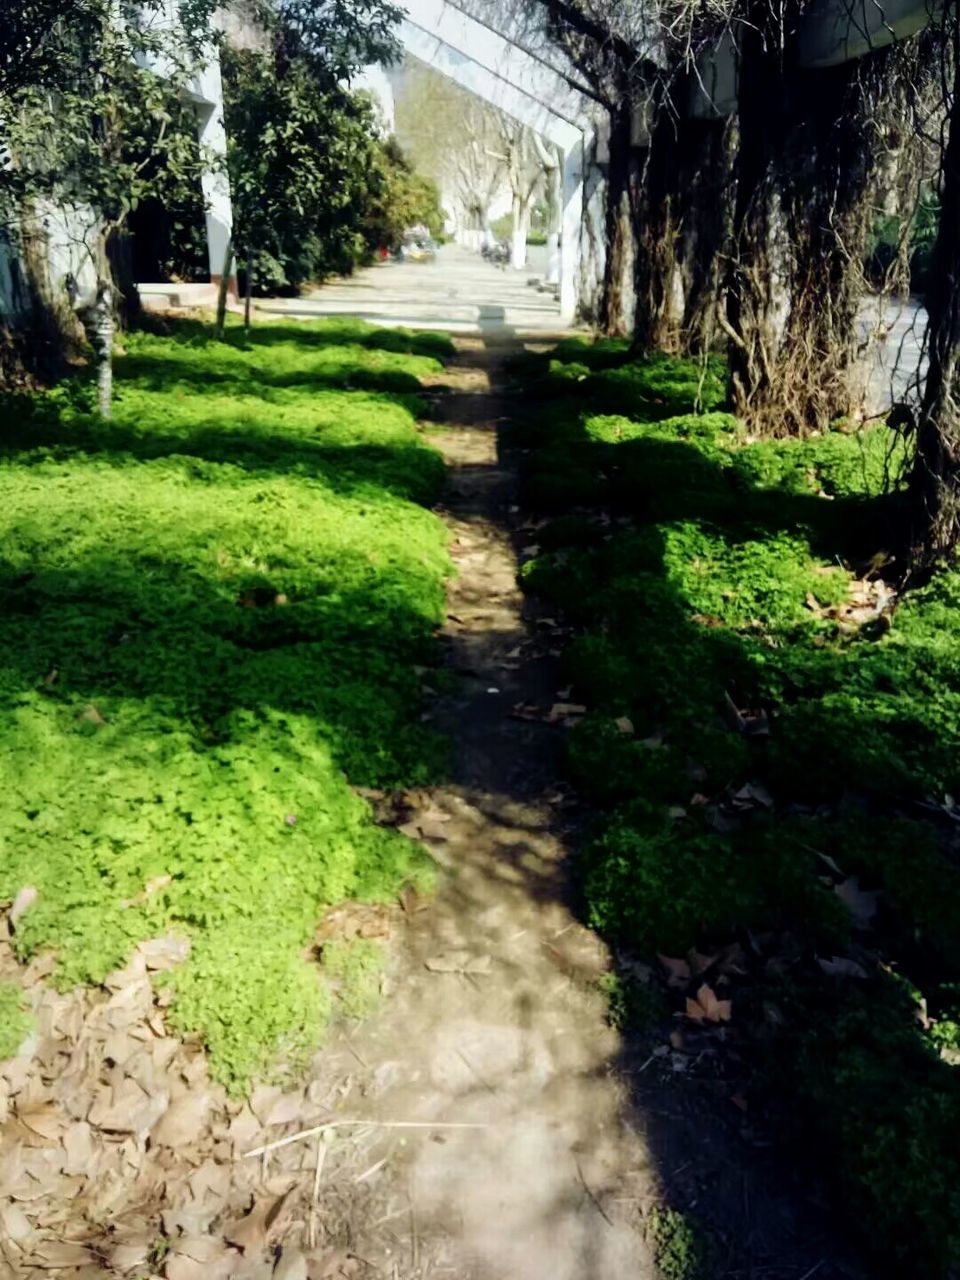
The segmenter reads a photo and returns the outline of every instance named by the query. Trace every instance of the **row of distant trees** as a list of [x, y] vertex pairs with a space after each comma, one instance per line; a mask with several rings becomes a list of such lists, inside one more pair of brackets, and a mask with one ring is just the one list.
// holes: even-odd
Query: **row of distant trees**
[[236, 262], [259, 288], [292, 288], [330, 272], [344, 271], [382, 244], [395, 244], [408, 221], [438, 220], [437, 190], [414, 173], [396, 146], [382, 138], [374, 104], [350, 90], [350, 80], [362, 65], [394, 57], [397, 10], [379, 0], [254, 0], [233, 23], [246, 33], [238, 48], [217, 34], [215, 0], [143, 0], [135, 6], [100, 0], [0, 0], [0, 141], [6, 163], [0, 171], [0, 228], [25, 262], [37, 323], [30, 338], [34, 352], [54, 364], [75, 339], [65, 285], [44, 275], [44, 222], [52, 207], [71, 210], [69, 228], [97, 275], [97, 300], [88, 328], [99, 355], [101, 409], [109, 412], [113, 315], [136, 304], [123, 276], [123, 245], [133, 213], [148, 200], [170, 210], [197, 209], [200, 174], [212, 161], [198, 146], [189, 90], [198, 66], [218, 44], [223, 77], [229, 172], [234, 208], [234, 233], [226, 276]]
[[556, 237], [559, 231], [561, 160], [555, 148], [545, 142], [531, 130], [424, 65], [412, 61], [406, 65], [396, 105], [398, 132], [418, 168], [432, 176], [453, 206], [455, 218], [462, 228], [482, 230], [492, 225], [491, 210], [502, 191], [510, 192], [511, 212], [496, 221], [495, 232], [511, 239], [514, 265], [522, 267], [535, 213], [540, 213], [544, 238]]

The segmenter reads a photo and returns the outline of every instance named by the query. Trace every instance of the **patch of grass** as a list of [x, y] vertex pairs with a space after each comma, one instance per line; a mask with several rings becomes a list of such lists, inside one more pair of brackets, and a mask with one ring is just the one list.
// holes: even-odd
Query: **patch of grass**
[[[599, 812], [581, 859], [583, 906], [591, 924], [628, 949], [683, 957], [691, 947], [708, 956], [737, 943], [748, 960], [729, 986], [737, 1032], [750, 1037], [757, 1067], [798, 1146], [831, 1175], [870, 1249], [941, 1277], [960, 1265], [957, 1198], [960, 1157], [942, 1138], [956, 1127], [960, 1093], [955, 1031], [960, 1015], [960, 876], [951, 819], [935, 817], [936, 805], [960, 794], [960, 573], [950, 569], [905, 598], [893, 615], [856, 627], [836, 619], [854, 584], [885, 558], [906, 458], [902, 439], [881, 424], [799, 440], [750, 441], [719, 400], [698, 413], [690, 363], [634, 359], [624, 350], [574, 342], [546, 357], [515, 437], [529, 449], [522, 478], [527, 502], [556, 517], [537, 534], [541, 552], [524, 566], [522, 580], [577, 628], [562, 658], [564, 680], [589, 711], [567, 740], [570, 773]], [[865, 920], [851, 913], [837, 889], [846, 884], [877, 908]], [[763, 733], [737, 732], [736, 717]]]
[[665, 1017], [666, 1006], [658, 987], [637, 980], [617, 972], [609, 972], [601, 976], [598, 986], [608, 1001], [607, 1015], [611, 1024], [621, 1030], [644, 1030], [653, 1027]]
[[32, 1020], [28, 1010], [25, 995], [21, 988], [12, 982], [0, 980], [0, 1061], [13, 1057], [32, 1029]]
[[324, 944], [322, 958], [324, 975], [330, 980], [336, 1011], [344, 1017], [358, 1020], [375, 1011], [380, 1001], [381, 981], [387, 966], [387, 952], [384, 944], [368, 939], [334, 940]]
[[655, 1259], [659, 1280], [702, 1280], [705, 1274], [707, 1254], [703, 1236], [691, 1217], [671, 1208], [654, 1208], [648, 1218], [648, 1230], [654, 1245]]
[[329, 990], [302, 953], [324, 906], [349, 897], [385, 898], [423, 871], [417, 845], [378, 826], [349, 784], [383, 787], [420, 785], [437, 775], [444, 746], [419, 720], [421, 669], [432, 660], [449, 564], [443, 526], [423, 505], [438, 493], [443, 465], [417, 432], [412, 401], [380, 390], [343, 389], [390, 374], [412, 381], [440, 367], [431, 356], [402, 354], [419, 340], [399, 334], [394, 353], [384, 332], [337, 324], [255, 327], [249, 350], [235, 333], [220, 344], [197, 324], [178, 325], [168, 335], [133, 334], [120, 362], [114, 420], [103, 424], [90, 413], [82, 383], [8, 402], [0, 444], [0, 693], [6, 728], [0, 740], [0, 897], [33, 883], [41, 895], [15, 936], [19, 954], [55, 947], [58, 984], [97, 981], [125, 959], [135, 941], [174, 928], [192, 939], [190, 959], [171, 975], [173, 1025], [205, 1037], [214, 1073], [236, 1090], [280, 1061], [296, 1064], [315, 1046], [330, 1006]]

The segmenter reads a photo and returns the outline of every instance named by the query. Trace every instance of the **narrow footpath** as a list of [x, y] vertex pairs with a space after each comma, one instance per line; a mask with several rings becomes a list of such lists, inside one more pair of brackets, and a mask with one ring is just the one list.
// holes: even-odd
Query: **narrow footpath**
[[[432, 713], [454, 742], [453, 782], [425, 793], [405, 829], [423, 838], [440, 867], [437, 899], [409, 916], [399, 949], [404, 953], [383, 1012], [363, 1025], [349, 1041], [355, 1059], [352, 1085], [365, 1099], [364, 1113], [385, 1121], [434, 1121], [452, 1126], [433, 1133], [387, 1129], [374, 1136], [368, 1159], [386, 1159], [381, 1194], [354, 1226], [357, 1250], [382, 1268], [392, 1247], [398, 1277], [455, 1276], [459, 1280], [642, 1280], [655, 1274], [641, 1222], [653, 1190], [644, 1141], [625, 1122], [626, 1101], [614, 1070], [619, 1038], [608, 1025], [598, 979], [606, 966], [604, 948], [569, 910], [562, 793], [557, 791], [557, 728], [514, 715], [515, 705], [557, 702], [550, 642], [525, 621], [510, 526], [516, 519], [512, 475], [498, 463], [496, 427], [505, 407], [500, 381], [507, 348], [464, 338], [436, 403], [445, 431], [433, 437], [451, 468], [445, 509], [458, 575], [451, 584], [444, 642], [452, 689], [438, 697]], [[356, 1066], [378, 1063], [367, 1075]]]
[[540, 714], [568, 698], [559, 677], [560, 629], [517, 589], [518, 560], [535, 537], [516, 501], [516, 458], [499, 456], [501, 429], [519, 407], [507, 388], [506, 363], [519, 346], [507, 327], [457, 341], [458, 356], [437, 379], [431, 435], [450, 468], [444, 507], [457, 574], [450, 585], [442, 671], [423, 676], [438, 686], [426, 713], [454, 744], [448, 784], [405, 795], [401, 811], [382, 814], [423, 842], [439, 867], [436, 898], [406, 903], [402, 923], [392, 929], [394, 963], [381, 1011], [319, 1053], [309, 1095], [376, 1123], [349, 1139], [339, 1130], [316, 1194], [333, 1278], [379, 1274], [395, 1280], [655, 1280], [650, 1210], [665, 1204], [693, 1210], [717, 1235], [707, 1271], [720, 1280], [864, 1280], [810, 1188], [761, 1135], [738, 1123], [721, 1081], [672, 1076], [661, 1034], [624, 1043], [609, 1021], [600, 982], [610, 960], [603, 942], [579, 922], [573, 909], [570, 853], [577, 835], [577, 809], [562, 786], [562, 729]]

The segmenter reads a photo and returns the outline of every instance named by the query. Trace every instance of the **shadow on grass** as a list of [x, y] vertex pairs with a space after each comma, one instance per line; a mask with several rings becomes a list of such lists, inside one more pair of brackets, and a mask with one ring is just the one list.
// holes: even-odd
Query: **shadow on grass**
[[[223, 380], [219, 397], [184, 395], [171, 340], [134, 335], [139, 354], [119, 361], [114, 422], [92, 420], [83, 384], [67, 384], [33, 401], [12, 397], [0, 442], [0, 707], [0, 784], [5, 800], [0, 820], [0, 898], [10, 898], [26, 880], [38, 887], [42, 905], [16, 938], [20, 948], [54, 947], [64, 982], [96, 981], [126, 959], [134, 942], [172, 928], [188, 930], [194, 950], [175, 976], [174, 1026], [206, 1037], [217, 1077], [240, 1089], [284, 1052], [303, 1054], [315, 1048], [324, 1017], [324, 989], [306, 949], [324, 905], [355, 896], [390, 897], [423, 871], [415, 845], [374, 825], [369, 809], [346, 784], [399, 788], [423, 785], [443, 770], [441, 739], [420, 719], [423, 675], [437, 660], [434, 632], [443, 614], [447, 540], [438, 519], [424, 508], [443, 480], [439, 457], [420, 442], [410, 404], [390, 396], [343, 391], [270, 393], [268, 368], [241, 371], [242, 398]], [[225, 364], [255, 360], [220, 343], [184, 349], [192, 379], [232, 372]], [[283, 365], [293, 382], [298, 358], [309, 364], [318, 348], [300, 352], [293, 334]], [[340, 346], [335, 353], [345, 375], [370, 354]], [[156, 375], [156, 392], [134, 385], [140, 357]], [[159, 875], [164, 887], [146, 902], [143, 885]]]
[[626, 958], [622, 983], [659, 952], [689, 965], [683, 991], [641, 986], [638, 1006], [682, 1013], [704, 983], [733, 1004], [730, 1024], [675, 1023], [678, 1049], [660, 1059], [667, 1029], [654, 1012], [626, 1055], [638, 1112], [654, 1147], [670, 1204], [704, 1220], [718, 1245], [714, 1275], [748, 1275], [767, 1264], [782, 1276], [862, 1274], [837, 1242], [804, 1240], [807, 1227], [774, 1192], [791, 1182], [775, 1169], [758, 1189], [756, 1142], [778, 1133], [834, 1206], [839, 1233], [858, 1236], [877, 1274], [900, 1274], [908, 1262], [945, 1277], [960, 1259], [960, 1163], [951, 1137], [960, 1121], [960, 958], [960, 877], [952, 822], [922, 809], [926, 797], [952, 791], [960, 780], [960, 658], [944, 632], [959, 594], [951, 577], [850, 635], [810, 607], [842, 590], [829, 564], [862, 565], [888, 542], [899, 498], [840, 494], [831, 499], [753, 483], [728, 450], [656, 434], [611, 444], [590, 438], [583, 417], [549, 406], [536, 410], [507, 441], [527, 448], [523, 488], [542, 513], [565, 513], [536, 532], [539, 554], [525, 569], [526, 585], [562, 610], [578, 633], [563, 656], [563, 679], [591, 712], [570, 737], [569, 766], [582, 794], [601, 811], [582, 857], [582, 910]]
[[[323, 365], [311, 368], [309, 364], [294, 370], [250, 369], [239, 363], [236, 368], [205, 368], [202, 360], [192, 359], [185, 364], [159, 354], [133, 354], [117, 358], [116, 369], [125, 384], [151, 391], [165, 391], [175, 387], [187, 389], [191, 395], [245, 394], [260, 388], [274, 389], [295, 388], [308, 390], [312, 387], [416, 395], [421, 389], [420, 378], [401, 369], [358, 367], [356, 361], [342, 351], [349, 352], [349, 348], [335, 349], [338, 358], [324, 361]], [[321, 346], [317, 350], [326, 351], [327, 347]], [[196, 349], [191, 346], [191, 357]]]
[[[319, 318], [313, 321], [298, 320], [291, 324], [257, 322], [252, 328], [248, 339], [238, 326], [228, 327], [222, 340], [225, 344], [238, 349], [294, 345], [301, 347], [359, 346], [370, 350], [443, 359], [453, 354], [453, 344], [445, 333], [379, 327], [351, 318]], [[196, 320], [179, 319], [171, 325], [161, 322], [161, 331], [176, 343], [211, 348], [219, 342], [208, 323]]]
[[[23, 461], [56, 459], [66, 461], [73, 455], [104, 456], [117, 465], [169, 458], [194, 459], [213, 464], [235, 467], [252, 479], [268, 481], [287, 476], [319, 481], [335, 493], [348, 496], [385, 492], [423, 504], [435, 498], [443, 478], [443, 464], [439, 454], [418, 443], [403, 444], [323, 443], [323, 427], [317, 427], [317, 439], [296, 438], [293, 432], [281, 433], [262, 407], [258, 423], [257, 412], [243, 405], [234, 424], [189, 427], [172, 424], [157, 430], [85, 417], [65, 423], [56, 413], [16, 425], [3, 433], [4, 448], [25, 450]], [[385, 412], [396, 407], [396, 400], [384, 396], [379, 405]]]

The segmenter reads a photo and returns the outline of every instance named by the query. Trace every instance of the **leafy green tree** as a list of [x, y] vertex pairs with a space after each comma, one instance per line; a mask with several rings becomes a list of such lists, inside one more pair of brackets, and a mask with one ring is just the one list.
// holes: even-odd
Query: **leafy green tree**
[[423, 225], [436, 237], [442, 233], [444, 221], [438, 186], [433, 180], [416, 172], [395, 137], [390, 137], [380, 146], [378, 159], [382, 178], [378, 195], [373, 199], [370, 209], [362, 224], [362, 233], [367, 246], [371, 251], [382, 247], [393, 249], [399, 246], [404, 230], [415, 225]]
[[[136, 6], [116, 6], [109, 0], [68, 0], [69, 20], [58, 21], [41, 37], [25, 23], [2, 48], [0, 61], [6, 69], [18, 47], [26, 51], [26, 68], [0, 82], [0, 116], [3, 146], [10, 158], [0, 192], [0, 215], [6, 227], [21, 225], [41, 198], [70, 211], [73, 234], [96, 267], [97, 294], [92, 335], [97, 357], [98, 405], [103, 416], [110, 416], [114, 306], [109, 247], [125, 227], [130, 214], [145, 197], [175, 201], [197, 185], [204, 160], [195, 143], [195, 122], [188, 104], [188, 86], [209, 46], [213, 0], [178, 0], [172, 12], [167, 0], [144, 0]], [[32, 9], [39, 19], [44, 4], [40, 0]]]
[[362, 250], [361, 219], [371, 200], [379, 198], [385, 179], [378, 162], [374, 112], [368, 100], [337, 85], [326, 85], [316, 76], [312, 58], [277, 59], [276, 52], [225, 49], [222, 60], [229, 169], [234, 210], [234, 237], [238, 255], [258, 289], [295, 288], [304, 281], [332, 271], [348, 270]]

